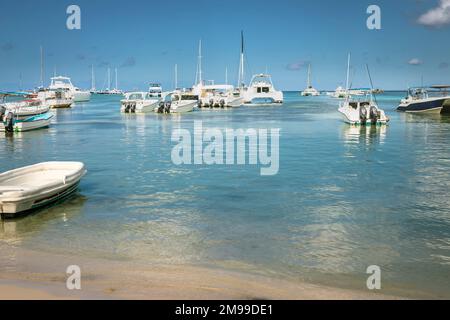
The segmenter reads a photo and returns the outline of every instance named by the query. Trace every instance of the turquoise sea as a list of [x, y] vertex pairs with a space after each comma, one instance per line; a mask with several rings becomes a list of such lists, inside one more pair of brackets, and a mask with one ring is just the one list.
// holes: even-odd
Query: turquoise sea
[[[450, 298], [450, 147], [450, 117], [399, 114], [394, 110], [405, 93], [388, 92], [378, 97], [378, 102], [392, 120], [387, 127], [351, 127], [342, 122], [337, 111], [338, 100], [327, 97], [303, 98], [295, 92], [285, 92], [285, 105], [274, 107], [243, 107], [231, 110], [200, 111], [174, 116], [120, 114], [119, 96], [94, 96], [89, 103], [75, 105], [72, 109], [56, 111], [55, 121], [49, 129], [0, 137], [0, 171], [49, 160], [74, 160], [84, 162], [88, 170], [77, 195], [60, 205], [20, 219], [0, 222], [0, 262], [2, 245], [60, 254], [155, 264], [202, 265], [347, 288], [366, 289], [367, 266], [376, 265], [382, 269], [382, 293], [407, 293], [412, 295]], [[193, 129], [195, 120], [201, 120], [205, 128], [263, 129], [280, 128], [279, 173], [273, 176], [261, 176], [259, 165], [173, 165], [170, 153], [175, 144], [171, 139], [173, 129]]]

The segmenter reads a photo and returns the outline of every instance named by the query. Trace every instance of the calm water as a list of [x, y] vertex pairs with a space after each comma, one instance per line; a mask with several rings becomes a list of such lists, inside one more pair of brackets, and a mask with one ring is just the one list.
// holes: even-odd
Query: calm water
[[[72, 110], [58, 110], [55, 123], [49, 129], [0, 138], [0, 171], [48, 160], [79, 160], [85, 163], [89, 172], [82, 181], [79, 194], [63, 204], [22, 219], [0, 223], [0, 242], [15, 246], [71, 255], [136, 261], [148, 264], [188, 264], [214, 266], [355, 288], [365, 288], [366, 268], [370, 265], [381, 266], [384, 292], [394, 292], [398, 289], [414, 290], [450, 297], [450, 147], [450, 118], [438, 116], [416, 116], [397, 113], [395, 108], [403, 94], [388, 93], [378, 99], [391, 118], [390, 126], [378, 128], [353, 128], [343, 123], [337, 112], [337, 101], [327, 97], [301, 98], [295, 93], [288, 93], [283, 107], [245, 107], [233, 110], [196, 112], [180, 116], [126, 116], [119, 113], [119, 97], [96, 96], [90, 103], [75, 106]], [[280, 128], [280, 170], [276, 176], [262, 177], [258, 166], [174, 166], [171, 160], [171, 131], [177, 128], [193, 129], [194, 120], [203, 120], [203, 127], [232, 128]]]

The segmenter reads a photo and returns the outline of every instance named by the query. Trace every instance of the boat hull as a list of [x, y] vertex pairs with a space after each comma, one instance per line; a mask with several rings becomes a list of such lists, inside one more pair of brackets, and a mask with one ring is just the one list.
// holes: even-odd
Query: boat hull
[[154, 109], [158, 107], [159, 103], [159, 100], [154, 100], [156, 101], [145, 103], [133, 102], [123, 101], [121, 105], [121, 113], [149, 113], [154, 112]]
[[172, 107], [170, 111], [172, 113], [181, 113], [192, 112], [196, 105], [197, 107], [198, 103], [197, 101], [191, 101], [193, 102], [183, 103], [179, 105], [173, 106]]
[[414, 102], [406, 104], [400, 104], [396, 111], [398, 111], [410, 113], [441, 113], [443, 106], [448, 99], [433, 99], [435, 100], [431, 100], [419, 102]]
[[77, 190], [79, 182], [86, 172], [83, 164], [74, 162], [67, 163], [61, 162], [48, 162], [22, 168], [6, 172], [0, 175], [0, 213], [3, 218], [10, 218], [50, 205], [67, 197]]
[[[53, 115], [49, 115], [39, 119], [31, 121], [20, 121], [13, 124], [13, 131], [16, 132], [22, 132], [36, 130], [48, 127], [50, 126]], [[0, 128], [0, 132], [2, 132], [6, 131], [6, 129], [4, 123], [1, 123]]]
[[91, 93], [87, 91], [85, 92], [79, 91], [77, 91], [73, 93], [73, 96], [74, 102], [86, 102], [90, 101], [91, 95]]

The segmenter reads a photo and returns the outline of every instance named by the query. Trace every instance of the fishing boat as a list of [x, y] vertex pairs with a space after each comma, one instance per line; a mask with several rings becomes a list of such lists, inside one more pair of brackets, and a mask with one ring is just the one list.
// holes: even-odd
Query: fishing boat
[[199, 97], [199, 108], [217, 108], [240, 107], [243, 103], [243, 99], [238, 92], [237, 94], [233, 85], [224, 85], [208, 84], [206, 85], [201, 83], [196, 85], [192, 87], [192, 92]]
[[153, 96], [150, 92], [132, 92], [125, 94], [125, 99], [121, 100], [121, 113], [144, 113], [153, 112], [156, 107], [158, 107], [161, 98]]
[[270, 74], [255, 74], [252, 78], [248, 87], [244, 92], [244, 103], [249, 104], [256, 105], [279, 104], [283, 103], [283, 92], [275, 90]]
[[83, 91], [73, 85], [70, 78], [68, 77], [59, 76], [57, 77], [52, 77], [51, 79], [51, 83], [49, 87], [49, 89], [54, 90], [62, 89], [62, 90], [66, 89], [67, 90], [72, 94], [73, 100], [75, 102], [85, 102], [90, 101], [91, 93], [88, 91]]
[[331, 96], [335, 98], [340, 99], [347, 98], [349, 94], [348, 91], [341, 86], [338, 86], [335, 91], [331, 93]]
[[198, 96], [189, 91], [176, 90], [169, 93], [165, 96], [164, 100], [159, 102], [159, 106], [153, 110], [157, 113], [181, 113], [190, 112], [194, 110], [194, 108], [198, 106], [199, 100]]
[[[387, 124], [389, 120], [384, 111], [378, 107], [376, 99], [372, 93], [372, 90], [364, 99], [359, 96], [355, 98], [347, 94], [345, 101], [341, 103], [338, 109], [346, 123], [354, 125], [376, 125]], [[366, 66], [369, 79], [373, 89], [372, 80], [368, 66]], [[348, 57], [348, 71], [350, 68], [350, 54]], [[349, 72], [347, 72], [347, 84], [348, 82], [348, 78]], [[346, 90], [348, 93], [349, 89], [347, 86]]]
[[399, 111], [410, 113], [446, 113], [450, 112], [450, 96], [448, 93], [449, 85], [435, 85], [427, 89], [422, 87], [420, 88], [412, 88], [408, 89], [407, 98], [402, 99], [397, 109]]
[[312, 87], [311, 82], [311, 64], [309, 64], [308, 67], [308, 71], [307, 88], [303, 91], [301, 92], [301, 96], [318, 96], [320, 95], [319, 91]]
[[5, 172], [0, 175], [0, 213], [3, 218], [11, 218], [24, 213], [52, 204], [65, 198], [77, 190], [81, 178], [85, 175], [86, 171], [84, 164], [80, 162], [45, 162], [28, 166]]
[[12, 112], [8, 112], [2, 116], [0, 111], [0, 131], [13, 132], [22, 132], [45, 128], [49, 126], [54, 115], [49, 112], [44, 113], [26, 117], [20, 117], [16, 115]]

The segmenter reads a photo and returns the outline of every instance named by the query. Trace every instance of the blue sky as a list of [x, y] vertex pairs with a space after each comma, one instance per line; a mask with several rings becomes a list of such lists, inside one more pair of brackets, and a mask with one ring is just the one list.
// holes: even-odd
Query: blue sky
[[[224, 82], [226, 68], [228, 68], [229, 82], [236, 83], [239, 58], [240, 30], [244, 30], [246, 45], [246, 72], [248, 81], [251, 73], [270, 71], [276, 87], [285, 90], [299, 90], [305, 88], [307, 61], [312, 63], [314, 85], [320, 89], [332, 89], [345, 82], [347, 52], [351, 51], [353, 59], [353, 87], [367, 87], [368, 83], [363, 64], [369, 63], [376, 88], [402, 89], [410, 85], [419, 85], [423, 76], [425, 84], [450, 83], [450, 4], [448, 0], [370, 0], [317, 0], [313, 1], [291, 0], [265, 1], [243, 0], [141, 1], [74, 0], [12, 1], [2, 0], [0, 4], [0, 90], [17, 90], [22, 77], [23, 88], [31, 88], [39, 84], [40, 66], [39, 46], [43, 45], [45, 56], [45, 73], [47, 82], [56, 67], [57, 74], [69, 75], [78, 87], [90, 88], [90, 65], [94, 65], [99, 90], [104, 86], [108, 66], [119, 69], [119, 85], [124, 89], [146, 89], [149, 82], [158, 81], [166, 88], [173, 87], [174, 65], [178, 64], [180, 86], [191, 86], [195, 79], [198, 39], [203, 41], [203, 66], [204, 78]], [[380, 5], [382, 15], [382, 30], [367, 30], [367, 7], [371, 4]], [[72, 3], [81, 7], [81, 30], [67, 30], [66, 25], [66, 9]]]

